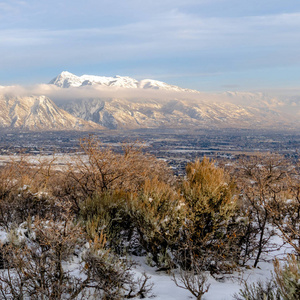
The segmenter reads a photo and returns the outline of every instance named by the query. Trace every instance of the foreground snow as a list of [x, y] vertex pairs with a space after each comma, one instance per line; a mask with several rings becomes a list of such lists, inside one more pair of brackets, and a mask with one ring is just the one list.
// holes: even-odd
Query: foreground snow
[[[265, 280], [271, 278], [271, 272], [273, 268], [272, 262], [259, 263], [259, 268], [245, 270], [228, 275], [218, 281], [208, 274], [208, 282], [210, 285], [209, 291], [203, 297], [204, 300], [232, 300], [234, 294], [238, 292], [242, 285], [243, 281], [247, 281], [248, 284], [260, 280], [264, 281]], [[141, 275], [142, 272], [146, 272], [151, 277], [150, 281], [154, 284], [152, 291], [153, 296], [149, 295], [146, 299], [169, 300], [176, 300], [195, 299], [190, 292], [181, 288], [177, 287], [171, 277], [164, 272], [156, 272], [155, 269], [148, 266], [143, 262], [143, 259], [139, 259], [141, 266], [137, 267], [136, 271], [137, 275]]]
[[[231, 274], [225, 275], [217, 280], [207, 273], [208, 282], [210, 285], [209, 291], [203, 296], [203, 300], [232, 300], [235, 293], [238, 293], [244, 282], [251, 283], [259, 281], [265, 281], [272, 278], [273, 267], [272, 260], [276, 257], [280, 259], [285, 257], [287, 253], [291, 253], [291, 248], [287, 245], [280, 247], [275, 251], [272, 251], [264, 255], [263, 259], [264, 261], [259, 263], [258, 268], [255, 269], [251, 267], [251, 262], [249, 262], [249, 268], [243, 268]], [[146, 264], [146, 257], [133, 257], [131, 258], [138, 263], [134, 270], [136, 277], [140, 277], [144, 273], [150, 276], [150, 281], [153, 285], [152, 293], [145, 299], [168, 300], [176, 300], [195, 299], [190, 292], [177, 286], [171, 278], [173, 277], [162, 271], [157, 271], [156, 267], [151, 267]], [[79, 258], [74, 257], [65, 267], [71, 271], [75, 275], [80, 276], [77, 271], [79, 268]], [[8, 241], [7, 233], [3, 230], [0, 230], [0, 243], [4, 243]], [[272, 242], [278, 246], [282, 245], [282, 239], [278, 236], [274, 236]], [[178, 279], [178, 273], [175, 272]]]
[[[281, 238], [278, 236], [274, 236], [271, 242], [278, 245], [279, 249], [264, 254], [263, 261], [259, 263], [257, 268], [251, 268], [251, 262], [249, 262], [249, 269], [244, 268], [231, 274], [225, 276], [218, 280], [207, 274], [208, 282], [210, 285], [209, 291], [203, 296], [203, 300], [232, 300], [235, 293], [238, 293], [244, 282], [253, 283], [260, 281], [265, 281], [272, 278], [272, 273], [274, 269], [272, 261], [276, 256], [278, 259], [282, 259], [293, 250], [287, 245], [280, 247], [283, 243]], [[146, 299], [167, 300], [176, 300], [195, 299], [190, 292], [181, 288], [177, 287], [171, 277], [164, 272], [156, 272], [156, 269], [146, 265], [144, 258], [134, 258], [139, 262], [140, 266], [135, 270], [139, 275], [144, 272], [151, 276], [151, 281], [154, 285], [152, 291], [154, 298], [152, 298], [150, 294]]]

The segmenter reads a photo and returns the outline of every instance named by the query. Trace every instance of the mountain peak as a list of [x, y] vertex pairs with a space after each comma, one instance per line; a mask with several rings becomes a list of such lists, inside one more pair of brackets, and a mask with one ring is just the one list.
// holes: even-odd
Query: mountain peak
[[63, 71], [58, 75], [62, 77], [77, 76], [67, 71]]
[[63, 71], [56, 77], [49, 82], [49, 84], [53, 84], [59, 87], [66, 88], [73, 86], [73, 87], [77, 87], [81, 86], [82, 82], [79, 77], [67, 71]]
[[180, 92], [198, 92], [198, 91], [187, 89], [181, 88], [177, 86], [171, 85], [161, 81], [150, 79], [144, 79], [139, 81], [135, 79], [128, 76], [123, 76], [117, 75], [113, 77], [99, 76], [91, 75], [87, 75], [77, 76], [67, 71], [64, 71], [55, 78], [51, 80], [49, 84], [53, 84], [59, 87], [65, 88], [74, 87], [79, 87], [88, 85], [103, 86], [108, 87], [123, 88], [146, 89], [164, 90]]

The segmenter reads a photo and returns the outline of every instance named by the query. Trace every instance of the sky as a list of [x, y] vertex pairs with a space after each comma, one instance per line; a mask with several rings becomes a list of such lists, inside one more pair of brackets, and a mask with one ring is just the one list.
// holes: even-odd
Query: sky
[[0, 0], [0, 85], [31, 84], [46, 83], [63, 71], [68, 71], [79, 76], [85, 74], [107, 76], [128, 76], [138, 79], [150, 78], [187, 88], [208, 91], [282, 89], [292, 89], [299, 88], [300, 82], [300, 0], [155, 0], [66, 0], [62, 1], [30, 0]]

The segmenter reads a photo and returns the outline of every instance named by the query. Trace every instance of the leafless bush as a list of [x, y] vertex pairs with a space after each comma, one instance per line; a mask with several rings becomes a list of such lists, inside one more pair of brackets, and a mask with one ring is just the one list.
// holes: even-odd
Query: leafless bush
[[173, 275], [173, 280], [178, 287], [188, 290], [197, 300], [201, 300], [204, 294], [208, 292], [210, 286], [211, 285], [207, 283], [207, 277], [202, 273], [197, 274], [196, 275], [194, 271], [188, 271], [180, 269], [179, 278], [178, 280], [174, 274]]
[[283, 157], [276, 155], [256, 155], [239, 161], [237, 179], [241, 197], [241, 212], [247, 221], [243, 238], [244, 254], [244, 262], [250, 258], [254, 257], [254, 267], [256, 267], [261, 258], [261, 254], [265, 251], [267, 246], [270, 246], [269, 241], [275, 234], [274, 230], [268, 225], [272, 224], [275, 216], [270, 210], [276, 210], [282, 214], [285, 213], [282, 204], [287, 188], [287, 179], [288, 163]]
[[287, 188], [287, 193], [281, 197], [279, 204], [268, 207], [269, 211], [272, 216], [273, 225], [275, 225], [284, 241], [294, 248], [296, 255], [300, 258], [300, 196], [300, 166], [299, 164], [289, 168], [287, 171], [287, 178], [286, 182]]
[[27, 224], [27, 237], [23, 241], [17, 240], [13, 241], [2, 250], [7, 263], [5, 272], [0, 273], [0, 282], [2, 299], [24, 299], [29, 296], [32, 299], [62, 299], [66, 294], [72, 300], [83, 290], [85, 282], [79, 278], [72, 275], [71, 272], [64, 269], [63, 265], [74, 252], [76, 247], [80, 247], [84, 241], [81, 234], [82, 232], [80, 227], [73, 225], [72, 221], [57, 222], [42, 220], [37, 220], [31, 225]]
[[[84, 232], [79, 225], [74, 225], [70, 219], [62, 222], [57, 222], [46, 220], [35, 220], [33, 224], [27, 223], [27, 230], [22, 238], [11, 238], [10, 243], [1, 249], [5, 262], [3, 266], [7, 269], [0, 273], [0, 298], [5, 299], [86, 299], [88, 295], [104, 299], [116, 299], [131, 298], [139, 295], [144, 296], [153, 288], [148, 282], [149, 277], [145, 275], [136, 281], [133, 275], [132, 270], [133, 264], [125, 258], [120, 258], [107, 248], [104, 234], [89, 243], [89, 248], [83, 247], [87, 242]], [[74, 273], [68, 261], [78, 255], [77, 272]]]
[[144, 298], [151, 290], [153, 285], [149, 283], [150, 276], [144, 274], [136, 280], [133, 276], [132, 269], [132, 263], [126, 259], [121, 259], [106, 250], [102, 249], [95, 252], [90, 251], [85, 255], [84, 260], [86, 265], [84, 272], [87, 277], [88, 282], [87, 287], [92, 289], [93, 296], [105, 299], [115, 299], [134, 298], [138, 296]]
[[154, 156], [144, 154], [140, 148], [135, 147], [135, 145], [124, 145], [122, 153], [115, 153], [112, 149], [104, 147], [101, 143], [94, 138], [82, 139], [80, 144], [84, 154], [75, 156], [73, 162], [69, 164], [63, 178], [62, 183], [57, 191], [59, 196], [67, 197], [74, 203], [74, 212], [79, 213], [82, 200], [95, 194], [100, 194], [110, 190], [121, 190], [129, 192], [135, 192], [141, 188], [147, 178], [153, 178], [157, 176], [163, 181], [173, 181], [171, 173], [165, 162], [157, 160]]
[[[20, 155], [18, 159], [13, 159], [5, 166], [0, 171], [0, 226], [8, 229], [25, 221], [30, 216], [32, 217], [37, 216], [41, 218], [58, 218], [58, 216], [64, 209], [60, 199], [54, 197], [52, 193], [53, 187], [52, 179], [56, 177], [56, 171], [52, 170], [53, 164], [53, 160], [44, 161], [40, 160], [34, 164], [30, 163], [27, 156]], [[67, 207], [67, 203], [63, 204]]]

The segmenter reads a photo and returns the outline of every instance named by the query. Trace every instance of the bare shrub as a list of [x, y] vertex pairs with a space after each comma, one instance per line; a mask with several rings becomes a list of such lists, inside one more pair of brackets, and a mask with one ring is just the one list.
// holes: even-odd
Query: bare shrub
[[254, 258], [254, 267], [256, 267], [261, 258], [261, 254], [265, 251], [268, 246], [271, 246], [269, 242], [271, 238], [275, 233], [272, 227], [268, 226], [274, 221], [274, 214], [271, 210], [277, 211], [284, 215], [283, 202], [287, 188], [287, 176], [288, 164], [281, 156], [275, 155], [259, 155], [244, 159], [239, 162], [239, 170], [237, 176], [238, 185], [240, 190], [242, 203], [241, 210], [247, 220], [247, 224], [243, 241], [245, 247], [244, 262], [248, 259]]
[[194, 271], [188, 271], [180, 269], [179, 278], [178, 280], [174, 274], [173, 275], [173, 280], [178, 287], [188, 290], [197, 300], [201, 300], [204, 294], [208, 292], [210, 286], [211, 285], [207, 283], [207, 278], [203, 273], [197, 274], [194, 273]]
[[50, 182], [50, 178], [55, 178], [56, 171], [52, 170], [54, 160], [43, 161], [39, 160], [34, 164], [28, 162], [28, 156], [20, 155], [18, 159], [11, 159], [10, 163], [9, 163], [0, 170], [0, 225], [7, 229], [8, 229], [25, 221], [30, 216], [37, 216], [43, 218], [47, 217], [51, 218], [55, 218], [64, 210], [62, 205], [59, 204], [60, 200], [56, 198], [52, 195], [53, 186]]
[[77, 214], [80, 210], [81, 200], [94, 195], [92, 194], [100, 194], [109, 190], [120, 190], [134, 192], [140, 189], [147, 178], [153, 178], [157, 175], [163, 181], [172, 181], [171, 173], [165, 162], [159, 161], [153, 156], [143, 153], [142, 150], [132, 145], [123, 146], [123, 153], [115, 153], [112, 149], [103, 147], [100, 142], [93, 138], [82, 139], [80, 145], [85, 155], [79, 155], [74, 157], [74, 161], [70, 164], [63, 180], [63, 184], [60, 188], [60, 196], [66, 195], [74, 204], [74, 209]]
[[11, 244], [2, 249], [7, 262], [6, 271], [0, 274], [0, 280], [1, 292], [3, 299], [24, 299], [29, 296], [32, 299], [61, 299], [68, 294], [70, 299], [74, 299], [74, 295], [78, 295], [84, 286], [84, 281], [70, 274], [72, 273], [64, 269], [63, 264], [74, 252], [76, 247], [80, 247], [84, 241], [81, 235], [82, 232], [80, 227], [74, 225], [71, 221], [59, 222], [40, 220], [36, 220], [32, 225], [28, 224], [27, 233], [28, 238], [15, 244]]
[[149, 283], [150, 276], [146, 275], [145, 273], [136, 280], [132, 272], [133, 262], [124, 257], [118, 257], [106, 247], [107, 243], [105, 235], [101, 232], [98, 238], [97, 235], [92, 242], [90, 240], [90, 247], [83, 257], [84, 264], [83, 273], [85, 274], [86, 278], [85, 282], [87, 282], [86, 287], [90, 288], [89, 294], [102, 299], [116, 299], [133, 298], [139, 296], [142, 298], [149, 294], [154, 284]]
[[[32, 225], [27, 224], [27, 230], [24, 234], [23, 239], [11, 239], [10, 244], [1, 249], [4, 257], [6, 270], [0, 273], [0, 298], [7, 299], [86, 299], [90, 296], [102, 299], [119, 299], [143, 296], [150, 292], [152, 285], [148, 282], [149, 276], [144, 275], [135, 280], [132, 270], [133, 264], [125, 258], [120, 258], [107, 248], [105, 235], [102, 234], [89, 243], [89, 248], [83, 247], [87, 242], [85, 235], [80, 225], [75, 225], [69, 218], [63, 222], [57, 222], [46, 220], [35, 220]], [[68, 262], [76, 253], [78, 257], [77, 272], [72, 269]]]
[[300, 230], [299, 232], [300, 224], [300, 168], [299, 163], [298, 165], [287, 168], [287, 181], [286, 179], [287, 190], [286, 194], [282, 196], [278, 205], [269, 206], [269, 210], [272, 217], [273, 224], [275, 225], [284, 241], [294, 248], [295, 252], [299, 260], [300, 254]]

